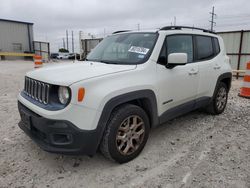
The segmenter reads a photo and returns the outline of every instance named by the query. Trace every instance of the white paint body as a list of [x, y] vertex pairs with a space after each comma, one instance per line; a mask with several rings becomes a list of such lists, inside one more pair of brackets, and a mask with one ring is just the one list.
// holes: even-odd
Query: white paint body
[[[229, 63], [229, 59], [226, 55], [222, 39], [216, 35], [200, 32], [202, 31], [169, 30], [171, 31], [159, 31], [159, 36], [152, 53], [148, 61], [142, 64], [134, 65], [116, 65], [93, 62], [86, 62], [71, 64], [65, 64], [42, 68], [34, 71], [28, 72], [25, 76], [48, 83], [70, 87], [72, 94], [72, 98], [69, 105], [64, 109], [56, 111], [51, 111], [40, 108], [19, 95], [18, 100], [28, 108], [41, 116], [49, 119], [68, 120], [81, 129], [86, 130], [92, 130], [96, 129], [100, 117], [105, 104], [111, 99], [117, 96], [131, 92], [146, 89], [152, 90], [155, 94], [157, 102], [158, 117], [167, 110], [194, 99], [205, 96], [212, 97], [218, 77], [225, 72], [231, 72], [231, 68]], [[186, 34], [196, 34], [217, 37], [219, 40], [221, 53], [211, 60], [206, 61], [186, 64], [187, 65], [177, 66], [172, 69], [168, 69], [164, 66], [157, 63], [160, 52], [166, 36], [177, 33]], [[83, 86], [86, 92], [83, 102], [77, 102], [78, 89]], [[162, 105], [163, 102], [172, 99], [174, 101], [166, 105]]]

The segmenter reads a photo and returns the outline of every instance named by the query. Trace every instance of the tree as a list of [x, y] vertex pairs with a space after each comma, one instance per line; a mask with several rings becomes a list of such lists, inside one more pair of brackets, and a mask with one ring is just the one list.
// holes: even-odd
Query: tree
[[69, 51], [67, 49], [61, 48], [60, 47], [59, 52], [64, 53], [69, 53]]

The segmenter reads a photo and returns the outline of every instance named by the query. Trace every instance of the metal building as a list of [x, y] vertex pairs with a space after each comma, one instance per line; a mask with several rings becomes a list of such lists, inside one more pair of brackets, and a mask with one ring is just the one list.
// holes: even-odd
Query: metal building
[[33, 33], [33, 23], [25, 22], [10, 20], [0, 19], [0, 52], [16, 52], [21, 53], [26, 52], [30, 52], [34, 51], [33, 46], [33, 38], [34, 40]]
[[80, 53], [81, 59], [85, 59], [87, 56], [91, 51], [93, 49], [104, 39], [100, 38], [96, 38], [94, 39], [81, 39], [80, 48]]
[[[230, 57], [231, 61], [232, 68], [235, 70], [245, 70], [246, 68], [246, 63], [250, 61], [250, 30], [242, 30], [240, 31], [232, 31], [222, 32], [218, 32], [219, 35], [223, 38], [227, 52], [227, 55]], [[237, 76], [242, 75], [240, 76], [244, 75], [241, 73], [239, 74], [237, 74]]]

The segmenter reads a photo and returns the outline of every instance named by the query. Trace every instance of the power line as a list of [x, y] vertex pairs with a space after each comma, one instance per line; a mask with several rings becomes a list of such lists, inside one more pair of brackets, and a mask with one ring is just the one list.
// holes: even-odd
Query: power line
[[223, 15], [220, 15], [220, 18], [233, 18], [240, 17], [238, 18], [242, 17], [240, 18], [244, 17], [242, 18], [246, 17], [249, 17], [250, 15], [250, 14], [232, 14], [228, 15], [227, 14]]
[[232, 27], [245, 26], [250, 26], [250, 23], [239, 23], [233, 24], [229, 23], [231, 24], [222, 24], [216, 27]]

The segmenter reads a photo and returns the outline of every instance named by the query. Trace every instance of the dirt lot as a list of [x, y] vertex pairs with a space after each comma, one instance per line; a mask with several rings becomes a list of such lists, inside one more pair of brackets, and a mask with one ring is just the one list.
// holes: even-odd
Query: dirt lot
[[152, 130], [147, 145], [139, 157], [129, 163], [121, 165], [111, 162], [102, 157], [99, 153], [92, 158], [85, 156], [67, 156], [52, 154], [43, 151], [21, 131], [17, 125], [20, 118], [18, 113], [16, 96], [23, 87], [23, 79], [26, 71], [33, 69], [33, 64], [30, 62], [14, 62], [0, 61], [0, 169], [0, 187], [112, 187], [165, 187], [169, 188], [182, 187], [226, 187], [237, 188], [250, 187], [250, 100], [241, 98], [237, 96], [240, 85], [240, 81], [234, 81], [229, 97], [228, 105], [225, 112], [219, 116], [213, 116], [200, 112], [193, 112], [171, 121], [160, 127]]

